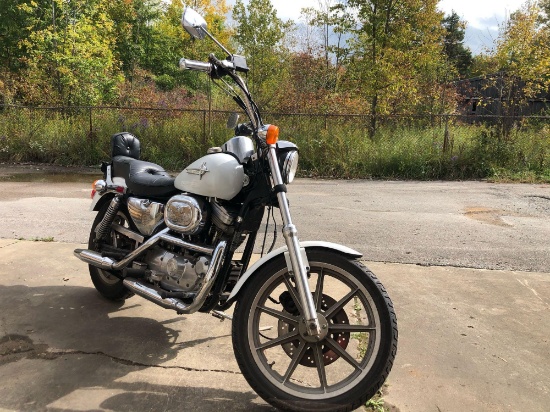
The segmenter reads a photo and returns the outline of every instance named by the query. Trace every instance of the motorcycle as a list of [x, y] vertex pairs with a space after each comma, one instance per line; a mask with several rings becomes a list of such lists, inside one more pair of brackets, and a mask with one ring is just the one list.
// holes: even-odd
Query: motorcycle
[[[186, 8], [182, 16], [182, 26], [193, 37], [202, 41], [208, 35], [228, 56], [221, 61], [212, 53], [206, 63], [182, 58], [179, 67], [206, 73], [231, 96], [248, 117], [248, 122], [239, 124], [232, 118], [235, 135], [220, 147], [210, 148], [205, 156], [192, 163], [173, 179], [160, 165], [140, 160], [140, 141], [126, 131], [112, 136], [112, 159], [102, 164], [103, 178], [94, 183], [91, 209], [98, 212], [92, 226], [87, 249], [76, 249], [74, 255], [88, 264], [92, 282], [99, 293], [108, 299], [120, 301], [138, 295], [164, 308], [175, 310], [178, 314], [209, 313], [232, 322], [232, 341], [237, 362], [248, 383], [265, 401], [282, 410], [299, 411], [347, 411], [357, 408], [376, 394], [389, 374], [397, 349], [397, 321], [392, 302], [380, 281], [359, 260], [362, 254], [345, 246], [321, 241], [301, 242], [291, 218], [286, 188], [293, 180], [298, 166], [298, 147], [291, 142], [278, 139], [279, 127], [263, 123], [260, 111], [239, 74], [249, 71], [244, 57], [232, 54], [207, 31], [206, 21], [194, 9]], [[282, 232], [286, 246], [267, 253], [251, 264], [255, 243], [265, 215], [273, 214], [273, 208], [278, 208], [283, 222]], [[233, 316], [223, 312], [234, 305]]]

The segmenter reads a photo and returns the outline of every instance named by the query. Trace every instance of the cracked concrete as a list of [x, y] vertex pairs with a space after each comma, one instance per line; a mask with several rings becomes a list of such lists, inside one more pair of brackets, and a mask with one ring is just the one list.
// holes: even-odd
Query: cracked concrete
[[167, 410], [216, 411], [231, 405], [231, 410], [274, 410], [254, 394], [242, 376], [234, 359], [230, 342], [230, 323], [205, 314], [181, 316], [136, 297], [130, 299], [123, 305], [113, 303], [101, 298], [93, 288], [89, 279], [86, 266], [72, 256], [72, 251], [78, 244], [19, 241], [0, 249], [0, 339], [0, 406], [0, 410]]
[[[167, 410], [216, 411], [223, 410], [272, 411], [250, 388], [239, 371], [232, 352], [229, 323], [204, 314], [179, 316], [138, 297], [129, 298], [123, 305], [104, 300], [94, 290], [88, 277], [86, 266], [70, 255], [77, 244], [20, 241], [0, 249], [0, 339], [0, 409], [28, 411], [122, 411]], [[400, 337], [398, 353], [383, 398], [401, 412], [456, 411], [546, 411], [550, 394], [550, 299], [550, 278], [545, 273], [496, 271], [367, 262], [389, 291], [397, 311]]]
[[33, 341], [27, 336], [21, 335], [8, 335], [0, 338], [0, 365], [6, 363], [19, 360], [23, 358], [34, 359], [42, 359], [51, 360], [56, 359], [62, 356], [77, 356], [86, 355], [103, 357], [121, 365], [151, 368], [157, 368], [169, 370], [172, 369], [192, 372], [217, 373], [224, 373], [241, 375], [241, 373], [236, 371], [219, 369], [201, 369], [182, 366], [168, 366], [148, 363], [138, 362], [110, 355], [110, 354], [100, 351], [91, 352], [79, 350], [49, 348], [47, 344], [41, 344], [35, 345]]

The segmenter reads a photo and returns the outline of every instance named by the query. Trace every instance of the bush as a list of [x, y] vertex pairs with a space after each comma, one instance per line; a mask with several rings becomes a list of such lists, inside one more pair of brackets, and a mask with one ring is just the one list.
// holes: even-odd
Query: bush
[[[444, 151], [445, 125], [413, 119], [409, 122], [393, 121], [381, 125], [373, 139], [369, 137], [366, 117], [288, 115], [270, 115], [269, 121], [278, 124], [281, 130], [281, 138], [295, 142], [300, 150], [300, 175], [339, 178], [381, 178], [429, 180], [434, 179], [468, 179], [489, 178], [526, 181], [550, 181], [550, 128], [544, 124], [517, 126], [503, 137], [497, 124], [493, 126], [449, 123], [447, 129], [448, 143]], [[9, 108], [0, 113], [0, 161], [44, 162], [65, 165], [94, 165], [110, 157], [110, 135], [120, 131], [128, 131], [137, 135], [142, 142], [142, 158], [162, 165], [169, 170], [179, 170], [206, 153], [208, 147], [222, 145], [233, 133], [225, 128], [227, 114], [218, 112], [144, 109], [84, 109], [70, 111]]]

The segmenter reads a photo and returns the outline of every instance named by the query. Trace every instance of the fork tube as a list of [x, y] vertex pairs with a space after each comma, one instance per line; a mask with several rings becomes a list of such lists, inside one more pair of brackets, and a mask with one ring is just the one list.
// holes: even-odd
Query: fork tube
[[[298, 296], [304, 312], [304, 319], [306, 323], [308, 334], [313, 336], [321, 334], [321, 329], [312, 295], [309, 287], [306, 268], [300, 252], [300, 246], [296, 228], [292, 222], [286, 194], [284, 191], [278, 191], [277, 196], [280, 210], [283, 222], [283, 227], [282, 231], [287, 247], [292, 268], [289, 268], [294, 275]], [[278, 165], [275, 145], [269, 145], [268, 155], [273, 184], [274, 186], [283, 185], [283, 182]]]

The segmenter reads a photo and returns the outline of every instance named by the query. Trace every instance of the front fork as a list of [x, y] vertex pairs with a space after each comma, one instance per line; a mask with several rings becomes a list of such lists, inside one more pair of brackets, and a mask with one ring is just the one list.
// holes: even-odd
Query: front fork
[[284, 183], [278, 166], [276, 149], [276, 145], [269, 145], [268, 151], [268, 155], [274, 189], [277, 191], [278, 202], [283, 222], [283, 227], [282, 231], [288, 251], [287, 265], [290, 273], [294, 275], [299, 302], [303, 310], [304, 319], [307, 326], [307, 334], [311, 336], [319, 336], [322, 332], [315, 306], [308, 282], [308, 269], [304, 260], [305, 253], [302, 255], [296, 228], [292, 222]]

